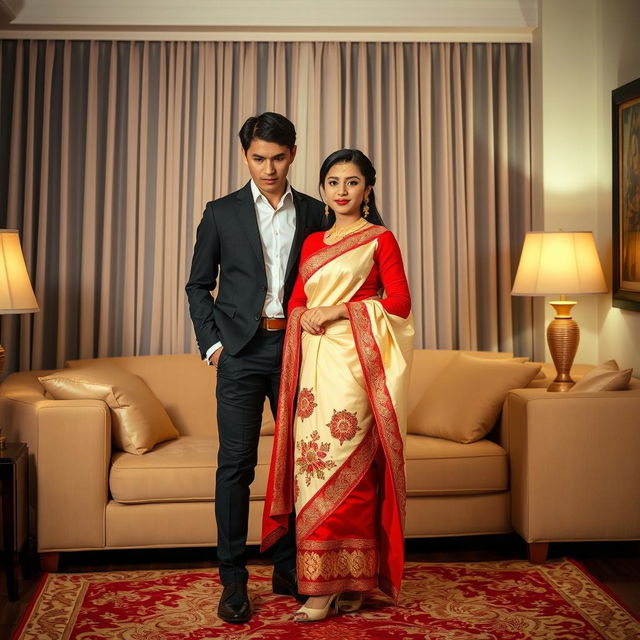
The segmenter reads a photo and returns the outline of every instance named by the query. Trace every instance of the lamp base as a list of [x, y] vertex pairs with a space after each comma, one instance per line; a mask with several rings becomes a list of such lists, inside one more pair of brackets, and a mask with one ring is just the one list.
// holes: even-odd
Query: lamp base
[[579, 326], [571, 316], [571, 309], [577, 302], [562, 299], [558, 301], [551, 301], [550, 303], [556, 311], [556, 315], [547, 328], [547, 339], [549, 348], [557, 373], [556, 377], [547, 390], [551, 392], [567, 392], [575, 383], [569, 374], [576, 354], [580, 336]]
[[570, 390], [575, 383], [576, 382], [572, 380], [568, 381], [558, 381], [557, 378], [547, 387], [547, 392], [565, 392]]

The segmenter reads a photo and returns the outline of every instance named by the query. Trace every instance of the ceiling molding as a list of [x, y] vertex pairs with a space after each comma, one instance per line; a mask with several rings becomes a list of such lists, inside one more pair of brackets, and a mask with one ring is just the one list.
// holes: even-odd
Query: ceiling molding
[[435, 28], [453, 30], [460, 28], [504, 28], [519, 29], [536, 27], [538, 18], [538, 0], [379, 0], [271, 0], [151, 0], [133, 1], [129, 0], [0, 0], [0, 3], [21, 4], [12, 24], [26, 26], [45, 25], [51, 27], [92, 25], [106, 28], [154, 26], [161, 31], [167, 24], [179, 29], [186, 27], [247, 28], [251, 30], [314, 27], [329, 31], [335, 28]]
[[0, 7], [9, 7], [11, 24], [0, 24], [0, 37], [22, 39], [56, 39], [202, 41], [399, 41], [530, 42], [538, 21], [538, 0], [351, 0], [242, 0], [49, 0], [0, 0]]
[[158, 28], [154, 27], [143, 28], [137, 27], [110, 29], [92, 26], [86, 27], [68, 27], [52, 29], [48, 27], [37, 27], [23, 28], [11, 25], [0, 29], [0, 38], [9, 39], [86, 40], [167, 41], [289, 41], [301, 42], [312, 41], [369, 42], [521, 42], [530, 43], [532, 39], [532, 29], [489, 29], [470, 28], [450, 30], [430, 28], [414, 29], [406, 28], [360, 29], [286, 28], [271, 29], [267, 28], [249, 30], [245, 28], [189, 28], [177, 29], [173, 27]]

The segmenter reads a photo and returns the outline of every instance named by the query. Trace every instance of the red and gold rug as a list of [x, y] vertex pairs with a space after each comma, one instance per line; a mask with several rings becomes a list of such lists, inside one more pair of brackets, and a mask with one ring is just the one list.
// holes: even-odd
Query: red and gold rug
[[250, 592], [255, 614], [249, 624], [228, 626], [216, 618], [217, 600], [221, 589], [216, 570], [166, 570], [47, 575], [13, 638], [19, 639], [83, 640], [120, 638], [130, 640], [207, 640], [217, 638], [232, 640], [258, 639], [361, 640], [389, 638], [443, 640], [529, 640], [533, 639], [556, 640], [637, 640], [640, 636], [640, 622], [575, 562], [564, 560], [541, 565], [518, 561], [471, 563], [407, 563], [400, 605], [395, 606], [385, 597], [376, 593], [369, 596], [361, 612], [333, 617], [321, 623], [303, 625], [289, 620], [296, 607], [294, 599], [271, 594], [271, 567], [263, 566], [251, 567]]

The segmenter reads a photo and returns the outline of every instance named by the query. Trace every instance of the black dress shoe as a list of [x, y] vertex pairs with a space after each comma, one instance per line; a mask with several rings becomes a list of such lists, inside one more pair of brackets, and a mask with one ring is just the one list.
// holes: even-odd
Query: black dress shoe
[[251, 618], [252, 613], [247, 591], [247, 586], [243, 583], [234, 583], [224, 587], [218, 606], [218, 616], [226, 622], [238, 624], [248, 622]]
[[293, 596], [298, 602], [304, 602], [308, 596], [298, 593], [297, 574], [295, 568], [284, 572], [278, 572], [274, 570], [272, 577], [272, 589], [274, 594], [283, 595], [288, 595]]

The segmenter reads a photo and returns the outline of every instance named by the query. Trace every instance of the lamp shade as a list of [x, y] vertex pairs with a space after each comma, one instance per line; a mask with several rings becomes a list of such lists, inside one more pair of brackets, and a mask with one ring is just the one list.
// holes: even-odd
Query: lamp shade
[[608, 291], [592, 232], [530, 232], [526, 235], [511, 295], [543, 296], [561, 294], [589, 294], [604, 293]]
[[14, 230], [0, 229], [0, 314], [19, 314], [40, 311], [33, 291], [22, 252], [18, 232]]

